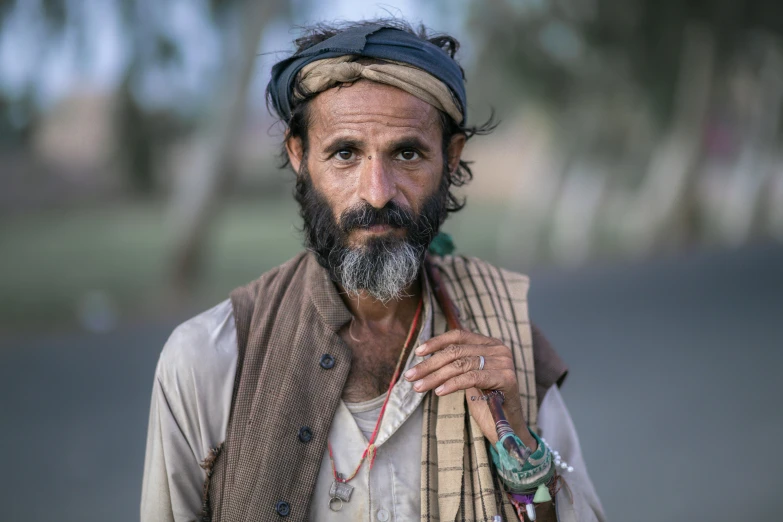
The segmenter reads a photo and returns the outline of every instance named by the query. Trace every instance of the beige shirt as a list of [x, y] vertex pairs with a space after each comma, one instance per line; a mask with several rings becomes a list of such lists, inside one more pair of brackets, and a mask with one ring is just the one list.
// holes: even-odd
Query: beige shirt
[[[345, 503], [339, 512], [329, 510], [329, 490], [334, 480], [328, 451], [324, 454], [310, 507], [310, 519], [316, 521], [354, 521], [377, 520], [381, 522], [415, 520], [420, 519], [421, 434], [423, 415], [422, 403], [424, 395], [413, 390], [412, 383], [400, 378], [393, 388], [375, 442], [377, 453], [371, 471], [366, 461], [361, 467], [357, 475], [349, 484], [354, 487], [350, 502]], [[331, 426], [328, 438], [332, 446], [336, 470], [348, 477], [356, 467], [374, 429], [386, 394], [361, 404], [340, 402]], [[424, 300], [423, 321], [415, 347], [427, 340], [432, 336], [432, 298]], [[409, 368], [424, 360], [412, 351], [404, 368]]]
[[[227, 300], [184, 323], [172, 333], [161, 354], [154, 380], [147, 442], [141, 504], [141, 522], [182, 522], [196, 520], [201, 507], [201, 495], [205, 472], [199, 465], [211, 449], [224, 441], [228, 424], [237, 357], [236, 332], [231, 301]], [[355, 486], [351, 498], [336, 514], [329, 509], [329, 491], [333, 478], [328, 452], [324, 454], [310, 507], [310, 519], [318, 521], [376, 520], [380, 522], [418, 520], [420, 512], [421, 435], [423, 416], [422, 400], [424, 395], [414, 391], [410, 382], [401, 378], [393, 388], [376, 442], [377, 455], [371, 471], [366, 462], [349, 485]], [[575, 470], [564, 474], [573, 495], [573, 502], [558, 495], [559, 520], [604, 521], [603, 510], [587, 473], [573, 424], [557, 388], [553, 386], [546, 394], [539, 412], [539, 426], [547, 441]], [[329, 432], [337, 471], [349, 476], [357, 465], [379, 413], [384, 396], [354, 405], [340, 402]], [[432, 333], [432, 299], [425, 299], [423, 326], [416, 344], [426, 341]], [[412, 353], [406, 362], [406, 369], [424, 360]]]

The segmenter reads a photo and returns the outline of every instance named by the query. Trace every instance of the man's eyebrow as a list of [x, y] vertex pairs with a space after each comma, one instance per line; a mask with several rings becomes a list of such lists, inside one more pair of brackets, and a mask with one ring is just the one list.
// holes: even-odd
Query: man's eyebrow
[[350, 138], [337, 138], [328, 143], [324, 148], [324, 152], [332, 154], [340, 150], [347, 149], [360, 149], [364, 146], [364, 142], [362, 140]]
[[403, 138], [397, 141], [392, 144], [392, 150], [413, 149], [417, 149], [426, 152], [430, 151], [430, 147], [424, 141], [417, 137], [412, 136]]

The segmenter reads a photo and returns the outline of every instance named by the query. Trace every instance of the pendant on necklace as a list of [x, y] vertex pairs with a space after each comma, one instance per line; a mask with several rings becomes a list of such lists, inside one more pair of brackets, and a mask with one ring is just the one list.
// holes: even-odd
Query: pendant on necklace
[[338, 473], [337, 478], [332, 485], [329, 492], [330, 497], [329, 506], [330, 510], [335, 511], [341, 511], [344, 502], [349, 502], [353, 491], [354, 487], [344, 482], [344, 475]]

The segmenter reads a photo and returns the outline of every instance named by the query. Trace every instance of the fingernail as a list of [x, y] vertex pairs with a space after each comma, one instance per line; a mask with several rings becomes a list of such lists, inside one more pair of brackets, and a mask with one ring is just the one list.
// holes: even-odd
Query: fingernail
[[441, 385], [435, 389], [435, 392], [438, 396], [444, 389], [444, 385]]
[[415, 373], [415, 371], [414, 369], [410, 369], [404, 373], [405, 378], [409, 379], [413, 377]]
[[426, 349], [426, 343], [422, 344], [415, 350], [416, 355], [417, 354], [420, 355], [424, 353]]
[[420, 381], [416, 381], [413, 385], [414, 389], [419, 390], [423, 387], [423, 383], [422, 380], [418, 380]]

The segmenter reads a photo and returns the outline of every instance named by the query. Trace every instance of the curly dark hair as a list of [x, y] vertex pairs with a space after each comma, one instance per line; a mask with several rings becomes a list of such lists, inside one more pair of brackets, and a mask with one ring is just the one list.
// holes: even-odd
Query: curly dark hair
[[[321, 23], [301, 28], [301, 36], [294, 40], [297, 53], [309, 48], [345, 30], [370, 25], [376, 25], [403, 30], [441, 48], [454, 60], [460, 45], [455, 37], [444, 34], [434, 34], [422, 24], [416, 29], [406, 21], [394, 18], [353, 22]], [[308, 107], [315, 94], [298, 90], [289, 120], [285, 121], [282, 115], [278, 114], [271, 102], [271, 82], [266, 89], [267, 108], [287, 126], [286, 140], [293, 138], [300, 138], [306, 152], [308, 144], [307, 129], [310, 123]], [[443, 139], [443, 152], [445, 161], [447, 149], [452, 137], [461, 133], [468, 140], [476, 135], [485, 135], [491, 133], [498, 124], [494, 117], [494, 109], [486, 122], [479, 125], [459, 124], [443, 111], [439, 110]], [[444, 168], [448, 186], [461, 187], [470, 181], [473, 176], [469, 161], [461, 160], [453, 173]], [[464, 208], [465, 202], [449, 190], [446, 205], [447, 212], [455, 212]], [[290, 165], [284, 142], [280, 156], [282, 169]]]

